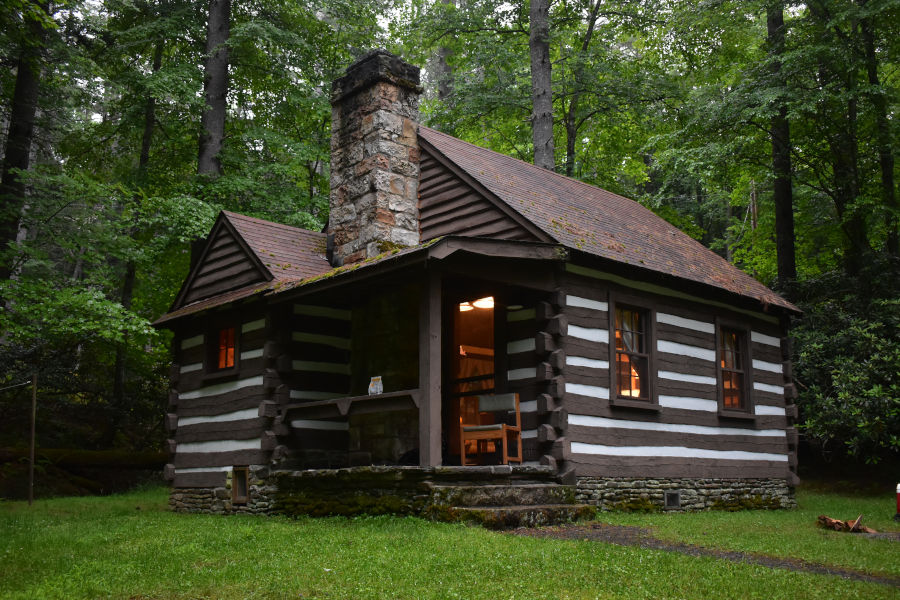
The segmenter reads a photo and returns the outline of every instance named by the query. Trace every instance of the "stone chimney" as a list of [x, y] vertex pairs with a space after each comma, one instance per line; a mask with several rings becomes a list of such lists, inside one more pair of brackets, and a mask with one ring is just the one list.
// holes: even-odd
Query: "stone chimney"
[[392, 249], [417, 245], [420, 240], [417, 201], [419, 170], [419, 149], [417, 140], [420, 69], [383, 50], [375, 50], [368, 53], [347, 69], [346, 74], [333, 83], [332, 100], [331, 183], [328, 233], [334, 236], [333, 264], [351, 264]]

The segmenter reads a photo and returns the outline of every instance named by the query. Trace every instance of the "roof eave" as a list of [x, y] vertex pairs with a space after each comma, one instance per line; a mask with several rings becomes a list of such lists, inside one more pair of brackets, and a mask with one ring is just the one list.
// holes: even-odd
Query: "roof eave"
[[[569, 248], [574, 263], [587, 264], [593, 263], [600, 270], [645, 283], [652, 284], [678, 291], [684, 290], [688, 294], [702, 298], [708, 296], [725, 303], [732, 304], [737, 308], [756, 311], [773, 316], [800, 316], [803, 312], [798, 308], [772, 291], [781, 301], [781, 303], [770, 303], [751, 295], [737, 293], [722, 287], [665, 273], [637, 265], [617, 261], [575, 248]], [[630, 272], [626, 275], [622, 274], [626, 269]]]

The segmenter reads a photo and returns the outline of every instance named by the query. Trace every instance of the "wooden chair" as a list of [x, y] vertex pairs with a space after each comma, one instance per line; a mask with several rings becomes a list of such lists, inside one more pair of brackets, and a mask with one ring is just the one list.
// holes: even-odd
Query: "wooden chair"
[[[516, 392], [497, 395], [483, 395], [477, 396], [478, 405], [477, 410], [479, 423], [465, 423], [465, 413], [461, 398], [460, 413], [461, 417], [460, 430], [460, 445], [461, 465], [466, 466], [466, 443], [471, 440], [475, 441], [479, 454], [488, 441], [493, 441], [500, 444], [502, 452], [502, 464], [507, 464], [511, 461], [522, 463], [521, 425], [519, 403], [519, 396]], [[516, 456], [509, 456], [508, 447], [509, 440], [513, 442], [516, 449]], [[515, 426], [510, 425], [505, 422], [511, 414], [514, 414]], [[498, 415], [501, 422], [484, 424], [485, 421], [493, 420]]]

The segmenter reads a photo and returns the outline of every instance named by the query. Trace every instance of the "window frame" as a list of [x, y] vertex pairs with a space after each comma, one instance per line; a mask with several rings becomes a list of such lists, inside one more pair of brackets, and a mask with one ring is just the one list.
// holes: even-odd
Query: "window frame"
[[[237, 319], [218, 319], [211, 322], [207, 328], [207, 338], [205, 372], [208, 377], [214, 378], [236, 374], [240, 367], [240, 351], [242, 332], [242, 327]], [[218, 366], [220, 347], [220, 333], [228, 329], [234, 329], [234, 362], [232, 366], [220, 368]]]
[[[716, 331], [715, 335], [716, 353], [716, 396], [719, 416], [740, 419], [755, 419], [755, 404], [753, 396], [753, 378], [751, 333], [750, 326], [728, 319], [717, 318], [715, 322]], [[722, 366], [723, 356], [723, 342], [725, 332], [736, 333], [739, 337], [738, 342], [740, 351], [743, 355], [743, 366], [741, 370], [743, 374], [743, 382], [741, 388], [743, 407], [735, 408], [725, 406], [724, 381], [724, 374], [727, 370]]]
[[[657, 383], [656, 310], [646, 300], [635, 296], [610, 293], [608, 300], [608, 321], [609, 371], [609, 403], [614, 406], [659, 411]], [[639, 354], [647, 357], [647, 376], [648, 394], [643, 400], [628, 396], [619, 396], [616, 339], [616, 307], [637, 311], [643, 316], [645, 325], [644, 337], [645, 343], [645, 351]]]
[[[231, 489], [231, 501], [233, 505], [245, 505], [249, 503], [250, 495], [250, 479], [249, 466], [232, 466]], [[244, 484], [244, 494], [239, 496], [237, 482], [240, 476]]]

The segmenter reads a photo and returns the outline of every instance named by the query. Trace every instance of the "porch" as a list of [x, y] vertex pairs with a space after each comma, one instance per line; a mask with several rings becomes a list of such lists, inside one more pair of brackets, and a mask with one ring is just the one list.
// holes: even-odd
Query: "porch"
[[[542, 247], [541, 261], [523, 257], [483, 256], [467, 251], [424, 263], [425, 269], [397, 269], [373, 278], [354, 277], [348, 282], [294, 299], [280, 309], [287, 326], [277, 363], [281, 381], [274, 429], [278, 442], [272, 466], [286, 470], [331, 469], [370, 466], [463, 466], [463, 448], [467, 465], [501, 465], [505, 445], [510, 463], [537, 466], [542, 462], [555, 473], [553, 422], [561, 419], [553, 412], [562, 387], [550, 362], [554, 336], [563, 333], [553, 313], [554, 264], [559, 257]], [[505, 416], [514, 432], [503, 440], [460, 442], [461, 423], [484, 428], [500, 427]], [[478, 410], [478, 397], [518, 397], [518, 411], [490, 415]]]

